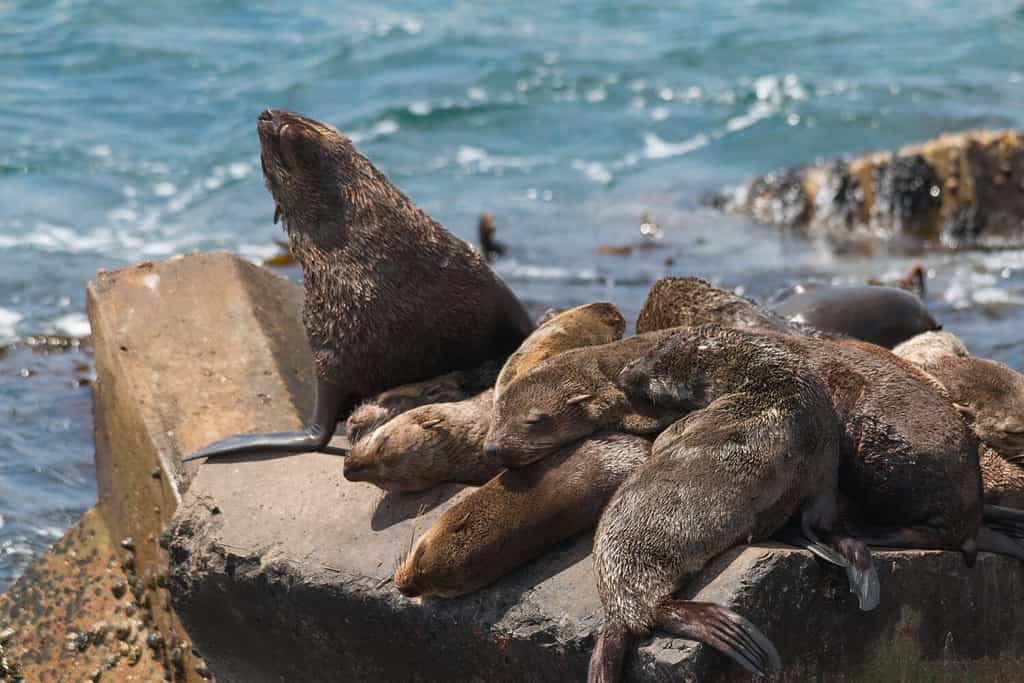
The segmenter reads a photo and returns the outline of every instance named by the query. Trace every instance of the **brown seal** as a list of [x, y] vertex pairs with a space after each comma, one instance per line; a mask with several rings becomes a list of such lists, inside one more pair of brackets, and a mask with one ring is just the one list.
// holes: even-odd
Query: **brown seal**
[[647, 458], [650, 452], [650, 442], [644, 438], [620, 434], [606, 434], [592, 437], [565, 447], [547, 459], [522, 469], [505, 471], [446, 510], [422, 536], [399, 566], [394, 576], [395, 585], [404, 595], [453, 597], [466, 594], [490, 584], [559, 542], [595, 526], [605, 504], [622, 481]]
[[978, 437], [1005, 459], [1024, 463], [1024, 376], [1000, 362], [971, 356], [960, 340], [948, 333], [931, 332], [916, 336], [893, 349], [895, 354], [915, 364], [937, 380], [970, 423]]
[[490, 415], [493, 403], [493, 390], [487, 390], [468, 400], [424, 405], [402, 413], [355, 443], [344, 463], [344, 475], [348, 480], [368, 482], [388, 491], [407, 492], [423, 491], [442, 483], [484, 484], [498, 474], [503, 467], [494, 459], [483, 456], [483, 444], [490, 422]]
[[626, 364], [650, 351], [670, 330], [661, 330], [618, 340], [611, 343], [568, 350], [524, 372], [496, 398], [485, 449], [486, 455], [496, 458], [506, 467], [523, 467], [552, 453], [563, 445], [601, 431], [622, 431], [635, 434], [657, 434], [680, 416], [677, 411], [661, 409], [641, 399], [633, 400], [616, 385], [618, 375]]
[[570, 349], [605, 344], [621, 339], [625, 328], [625, 321], [616, 307], [610, 303], [591, 303], [561, 312], [545, 320], [520, 346], [507, 360], [499, 373], [495, 386], [496, 400], [515, 379], [544, 360]]
[[346, 419], [346, 434], [352, 444], [398, 415], [417, 407], [430, 404], [463, 401], [477, 395], [493, 386], [502, 365], [496, 361], [489, 361], [476, 368], [450, 372], [433, 379], [404, 385], [387, 390], [359, 404]]
[[331, 450], [327, 445], [339, 422], [361, 399], [395, 386], [428, 379], [453, 370], [473, 368], [490, 359], [505, 359], [534, 328], [524, 308], [504, 283], [490, 270], [481, 254], [419, 210], [335, 128], [284, 110], [265, 110], [257, 121], [264, 181], [276, 204], [275, 217], [282, 217], [290, 248], [303, 270], [305, 294], [303, 318], [318, 378], [314, 421], [305, 432], [228, 437], [205, 448], [192, 457], [264, 452]]
[[793, 322], [809, 326], [826, 333], [842, 335], [890, 348], [922, 332], [942, 329], [922, 301], [910, 292], [894, 287], [866, 285], [858, 286], [820, 286], [804, 285], [770, 307], [772, 312]]
[[[780, 667], [778, 656], [770, 642], [748, 621], [721, 606], [673, 599], [674, 592], [694, 577], [710, 560], [732, 546], [774, 535], [801, 507], [805, 527], [832, 534], [838, 513], [837, 490], [842, 426], [823, 378], [799, 350], [788, 346], [786, 336], [769, 336], [713, 325], [680, 329], [622, 371], [619, 382], [628, 390], [692, 412], [665, 430], [654, 442], [651, 459], [631, 475], [612, 498], [598, 526], [593, 553], [598, 590], [605, 610], [605, 625], [591, 661], [590, 681], [619, 680], [629, 644], [657, 629], [704, 642], [724, 652], [752, 672], [764, 675]], [[861, 542], [835, 539], [846, 560], [873, 583], [861, 600], [867, 610], [878, 604], [877, 579], [867, 550]]]
[[[743, 333], [772, 337], [777, 343], [804, 357], [808, 365], [824, 380], [844, 430], [840, 448], [840, 489], [850, 503], [850, 528], [869, 545], [961, 550], [970, 564], [978, 548], [1024, 559], [1024, 549], [991, 529], [980, 525], [983, 513], [978, 440], [942, 391], [926, 373], [878, 346], [852, 340], [835, 341], [765, 331]], [[670, 338], [651, 353], [661, 372], [649, 374], [645, 392], [655, 403], [674, 408], [681, 399], [674, 375], [687, 372], [671, 359], [678, 342]]]
[[697, 277], [665, 277], [656, 281], [649, 291], [636, 322], [637, 334], [677, 327], [687, 327], [710, 323], [744, 329], [767, 329], [800, 331], [798, 326], [790, 324], [787, 320], [762, 308], [752, 301], [729, 290], [717, 287], [705, 280]]

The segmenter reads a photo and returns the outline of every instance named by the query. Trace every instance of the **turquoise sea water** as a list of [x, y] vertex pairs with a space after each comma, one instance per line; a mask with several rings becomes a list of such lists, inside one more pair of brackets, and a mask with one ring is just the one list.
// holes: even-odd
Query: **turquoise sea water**
[[[227, 249], [255, 259], [274, 253], [273, 205], [260, 180], [254, 117], [266, 106], [292, 109], [336, 125], [424, 209], [462, 237], [474, 239], [477, 215], [491, 210], [510, 253], [495, 268], [527, 302], [566, 305], [607, 298], [634, 315], [651, 280], [666, 273], [699, 273], [759, 297], [805, 277], [846, 282], [899, 274], [916, 259], [930, 267], [929, 303], [949, 329], [961, 335], [975, 351], [1024, 368], [1024, 255], [1020, 252], [852, 256], [700, 206], [704, 193], [775, 167], [824, 156], [900, 145], [971, 127], [1024, 127], [1024, 7], [1018, 2], [718, 2], [695, 0], [671, 8], [660, 2], [518, 3], [389, 2], [93, 1], [0, 0], [0, 344], [42, 333], [88, 334], [83, 288], [96, 270], [197, 249]], [[19, 347], [0, 354], [0, 591], [94, 500], [88, 388], [73, 385], [88, 357], [80, 353], [41, 355]], [[636, 242], [644, 211], [661, 226], [663, 248], [626, 257], [598, 255], [596, 245]]]

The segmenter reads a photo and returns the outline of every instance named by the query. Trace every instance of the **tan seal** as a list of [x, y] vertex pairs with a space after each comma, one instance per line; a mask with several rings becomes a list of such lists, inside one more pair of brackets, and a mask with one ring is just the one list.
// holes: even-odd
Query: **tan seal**
[[352, 444], [398, 415], [420, 406], [431, 404], [465, 401], [493, 386], [502, 364], [489, 360], [477, 368], [446, 373], [433, 379], [404, 385], [387, 390], [359, 404], [346, 419], [346, 433]]
[[403, 413], [372, 431], [369, 435], [355, 443], [344, 464], [344, 475], [348, 480], [369, 482], [387, 491], [402, 492], [423, 491], [442, 483], [484, 484], [498, 474], [503, 467], [495, 459], [484, 457], [483, 444], [490, 422], [490, 415], [493, 402], [493, 390], [488, 390], [468, 400], [420, 406]]
[[263, 110], [257, 121], [264, 181], [275, 202], [275, 219], [282, 218], [291, 251], [302, 268], [305, 294], [303, 319], [318, 378], [314, 417], [305, 432], [230, 436], [199, 451], [192, 458], [245, 453], [325, 451], [338, 423], [362, 399], [399, 385], [426, 380], [454, 370], [473, 368], [490, 359], [505, 359], [534, 328], [524, 308], [504, 283], [491, 271], [480, 252], [442, 227], [419, 209], [363, 156], [356, 151], [351, 141], [331, 126], [284, 110]]
[[507, 360], [499, 373], [495, 386], [495, 398], [500, 397], [506, 387], [518, 377], [541, 362], [567, 350], [610, 343], [622, 338], [626, 323], [616, 307], [609, 303], [592, 303], [560, 312], [542, 322]]
[[594, 527], [605, 504], [622, 481], [649, 456], [650, 442], [644, 438], [620, 434], [607, 434], [593, 437], [568, 446], [543, 461], [522, 469], [505, 471], [446, 510], [420, 538], [394, 574], [395, 585], [404, 595], [453, 597], [469, 593], [490, 584], [559, 542]]
[[631, 399], [616, 385], [616, 378], [625, 365], [646, 353], [672, 330], [661, 330], [620, 340], [606, 344], [569, 350], [546, 360], [517, 377], [495, 401], [490, 430], [485, 445], [485, 453], [508, 467], [522, 467], [545, 457], [564, 445], [601, 431], [622, 431], [630, 433], [655, 435], [679, 417], [678, 411], [661, 409], [647, 401]]
[[896, 347], [894, 353], [920, 367], [940, 383], [969, 422], [980, 439], [1006, 459], [1024, 463], [1024, 376], [1000, 362], [971, 356], [961, 341], [951, 334], [944, 332], [930, 332], [919, 335]]

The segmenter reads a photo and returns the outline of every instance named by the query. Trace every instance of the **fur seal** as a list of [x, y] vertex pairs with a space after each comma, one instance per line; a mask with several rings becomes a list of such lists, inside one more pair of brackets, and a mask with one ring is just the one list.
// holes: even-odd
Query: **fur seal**
[[[597, 529], [593, 556], [597, 585], [607, 619], [590, 665], [590, 681], [619, 681], [628, 646], [656, 629], [708, 643], [754, 673], [764, 675], [781, 667], [774, 646], [746, 619], [718, 605], [673, 599], [673, 594], [713, 558], [732, 546], [771, 536], [802, 508], [805, 525], [832, 534], [837, 516], [838, 472], [842, 426], [824, 381], [799, 351], [787, 345], [783, 336], [769, 337], [710, 324], [676, 331], [648, 354], [625, 367], [619, 382], [630, 391], [691, 412], [655, 439], [650, 460], [630, 475], [610, 501]], [[855, 571], [874, 578], [866, 608], [877, 605], [877, 579], [865, 545], [846, 538], [842, 546], [858, 565]]]
[[895, 348], [893, 352], [924, 370], [944, 387], [950, 398], [969, 422], [982, 442], [996, 450], [1003, 458], [1024, 463], [1024, 376], [1000, 362], [971, 356], [961, 341], [951, 334], [944, 332], [929, 332], [916, 336]]
[[771, 329], [781, 331], [802, 331], [801, 327], [759, 306], [753, 301], [728, 290], [717, 287], [702, 278], [694, 277], [665, 277], [656, 281], [649, 291], [636, 322], [637, 334], [677, 327], [687, 327], [710, 323], [745, 329]]
[[428, 596], [453, 597], [470, 593], [491, 583], [560, 542], [595, 525], [605, 504], [622, 481], [648, 458], [651, 443], [645, 438], [621, 434], [603, 434], [567, 446], [543, 461], [519, 470], [507, 470], [445, 511], [421, 537], [396, 570], [394, 577], [396, 587], [407, 597]]
[[346, 434], [353, 445], [361, 438], [400, 414], [418, 407], [430, 404], [463, 401], [493, 387], [501, 366], [497, 361], [489, 361], [474, 369], [450, 372], [430, 380], [408, 384], [389, 389], [359, 404], [346, 419]]
[[268, 109], [260, 114], [257, 122], [264, 181], [275, 202], [275, 220], [282, 217], [291, 252], [303, 269], [305, 296], [303, 318], [318, 377], [313, 423], [303, 432], [232, 436], [213, 443], [187, 459], [245, 453], [335, 451], [327, 445], [340, 420], [362, 399], [401, 384], [425, 380], [453, 370], [477, 367], [486, 360], [506, 358], [534, 328], [528, 314], [506, 285], [490, 269], [480, 253], [419, 210], [335, 128], [287, 111]]
[[630, 398], [616, 384], [616, 378], [626, 364], [649, 351], [672, 330], [660, 330], [600, 345], [571, 349], [545, 361], [521, 374], [496, 398], [490, 427], [484, 448], [487, 455], [496, 459], [507, 467], [523, 467], [550, 454], [565, 444], [601, 431], [621, 431], [636, 434], [657, 434], [680, 416], [677, 411], [662, 409], [644, 400]]
[[811, 326], [823, 332], [842, 335], [890, 348], [920, 333], [942, 329], [921, 300], [911, 293], [895, 287], [865, 285], [861, 286], [805, 286], [769, 308], [772, 312], [794, 322]]
[[[961, 550], [970, 565], [978, 548], [1024, 559], [1024, 549], [982, 525], [982, 492], [977, 439], [949, 401], [926, 373], [879, 347], [854, 340], [837, 341], [769, 332], [748, 331], [744, 334], [772, 337], [778, 344], [803, 357], [810, 368], [825, 381], [843, 428], [840, 450], [840, 490], [850, 503], [848, 525], [852, 533], [869, 545]], [[674, 406], [679, 401], [676, 376], [686, 376], [687, 370], [671, 360], [681, 342], [669, 338], [652, 352], [664, 370], [648, 380], [646, 394], [658, 405]]]
[[344, 475], [348, 480], [369, 482], [387, 491], [406, 492], [423, 491], [442, 483], [484, 484], [498, 474], [502, 468], [496, 459], [484, 457], [483, 444], [490, 422], [490, 415], [493, 402], [493, 390], [489, 389], [467, 400], [419, 406], [401, 414], [374, 430], [366, 437], [356, 442], [344, 463]]
[[497, 378], [494, 395], [497, 400], [507, 387], [518, 377], [544, 360], [565, 351], [582, 347], [605, 344], [621, 339], [625, 328], [625, 321], [616, 307], [610, 303], [592, 303], [561, 312], [545, 320], [520, 346], [506, 361]]

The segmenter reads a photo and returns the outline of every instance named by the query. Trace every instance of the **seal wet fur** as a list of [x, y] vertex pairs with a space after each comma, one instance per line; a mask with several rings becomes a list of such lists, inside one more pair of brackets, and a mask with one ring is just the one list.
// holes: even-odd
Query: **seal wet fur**
[[[677, 330], [648, 354], [627, 366], [621, 373], [620, 383], [632, 393], [643, 393], [656, 402], [695, 411], [673, 424], [655, 440], [651, 458], [627, 479], [610, 501], [598, 527], [593, 554], [598, 589], [605, 612], [605, 626], [591, 660], [590, 681], [620, 681], [626, 652], [634, 641], [658, 630], [705, 642], [728, 655], [749, 671], [764, 675], [780, 668], [779, 656], [768, 639], [749, 621], [721, 606], [675, 599], [671, 596], [712, 559], [732, 546], [772, 535], [801, 509], [822, 531], [831, 532], [837, 517], [837, 477], [842, 427], [825, 383], [803, 357], [778, 339], [713, 325]], [[854, 542], [848, 546], [866, 571], [874, 572], [864, 545]]]
[[275, 202], [275, 217], [282, 218], [290, 249], [302, 268], [305, 294], [303, 321], [313, 355], [318, 382], [313, 421], [305, 432], [233, 436], [214, 443], [188, 459], [245, 453], [325, 451], [339, 421], [362, 399], [395, 386], [429, 379], [453, 370], [473, 368], [490, 359], [505, 359], [534, 328], [520, 302], [489, 268], [481, 254], [420, 211], [337, 130], [322, 123], [282, 110], [265, 110], [257, 121], [264, 181]]
[[506, 470], [485, 485], [467, 495], [443, 513], [421, 537], [399, 566], [394, 576], [395, 585], [407, 597], [427, 596], [454, 597], [475, 591], [491, 583], [560, 542], [595, 525], [607, 501], [626, 477], [646, 460], [650, 452], [650, 441], [645, 438], [623, 434], [601, 434], [566, 446], [550, 457], [522, 469]]

